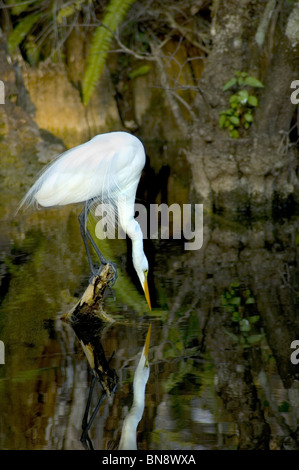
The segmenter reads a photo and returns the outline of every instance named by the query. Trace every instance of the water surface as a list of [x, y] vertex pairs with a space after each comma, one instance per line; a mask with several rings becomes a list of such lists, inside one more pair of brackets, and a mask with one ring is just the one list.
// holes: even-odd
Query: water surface
[[[292, 340], [299, 339], [298, 322], [298, 220], [296, 216], [275, 220], [225, 219], [218, 215], [204, 216], [204, 244], [199, 251], [185, 251], [182, 240], [147, 240], [145, 246], [150, 262], [150, 287], [154, 309], [149, 312], [130, 261], [130, 245], [126, 240], [103, 242], [103, 252], [118, 264], [119, 278], [105, 299], [105, 309], [116, 321], [93, 328], [92, 335], [102, 349], [107, 369], [117, 377], [118, 386], [111, 396], [104, 400], [89, 432], [90, 441], [95, 449], [117, 449], [123, 421], [132, 403], [132, 380], [149, 324], [152, 328], [149, 357], [150, 375], [146, 390], [145, 410], [138, 429], [138, 449], [267, 449], [298, 448], [298, 366], [290, 361]], [[71, 325], [62, 321], [61, 316], [72, 308], [88, 285], [89, 271], [77, 219], [79, 208], [67, 207], [20, 215], [15, 237], [8, 226], [11, 250], [2, 255], [0, 338], [5, 343], [5, 365], [0, 365], [0, 448], [5, 449], [84, 449], [81, 442], [82, 422], [92, 378], [91, 370], [76, 333]], [[141, 182], [137, 200], [147, 202], [188, 203], [191, 197], [191, 179], [181, 149], [153, 144], [149, 151], [158, 154]], [[95, 407], [104, 390], [97, 383], [91, 405]], [[148, 186], [148, 175], [155, 176], [155, 187]]]

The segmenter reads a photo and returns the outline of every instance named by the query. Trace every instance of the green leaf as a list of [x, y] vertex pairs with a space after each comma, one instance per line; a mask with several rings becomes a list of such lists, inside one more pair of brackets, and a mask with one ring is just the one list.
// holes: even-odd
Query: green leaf
[[240, 306], [241, 304], [241, 297], [234, 297], [233, 299], [232, 297], [231, 303], [234, 305]]
[[234, 124], [234, 126], [238, 126], [240, 125], [240, 121], [238, 117], [236, 116], [232, 116], [229, 118], [232, 124]]
[[240, 102], [240, 98], [238, 94], [234, 94], [230, 97], [229, 101], [231, 104], [234, 103], [238, 103]]
[[250, 95], [248, 98], [248, 104], [251, 106], [256, 107], [258, 104], [258, 100], [254, 95]]
[[137, 0], [111, 0], [106, 9], [102, 24], [95, 30], [90, 49], [82, 86], [83, 104], [87, 105], [97, 84], [105, 64], [106, 60], [113, 38], [113, 36], [117, 29], [124, 19], [131, 6]]
[[149, 65], [143, 65], [129, 73], [129, 78], [132, 80], [138, 77], [148, 74], [151, 68]]
[[247, 332], [251, 330], [251, 326], [248, 320], [246, 319], [242, 319], [240, 322], [240, 330], [243, 332]]
[[249, 123], [251, 123], [253, 121], [253, 117], [251, 113], [248, 112], [244, 114], [244, 119]]
[[238, 280], [235, 281], [231, 283], [231, 287], [232, 289], [236, 289], [240, 287], [240, 281], [236, 281]]
[[14, 52], [14, 51], [24, 39], [26, 36], [30, 31], [36, 22], [37, 22], [41, 15], [40, 13], [36, 14], [29, 15], [22, 19], [14, 29], [9, 35], [8, 40], [8, 50], [10, 54]]
[[255, 299], [251, 297], [250, 297], [246, 299], [245, 304], [254, 304], [255, 303]]
[[240, 315], [238, 311], [235, 311], [232, 316], [232, 321], [235, 322], [240, 322], [241, 318]]
[[239, 137], [239, 132], [235, 129], [230, 132], [230, 137], [233, 138], [238, 139]]
[[252, 315], [254, 316], [250, 316], [248, 319], [251, 324], [253, 324], [259, 321], [260, 317], [259, 315]]
[[263, 88], [264, 86], [259, 80], [253, 77], [249, 76], [247, 76], [244, 80], [244, 84], [248, 85], [249, 86], [259, 88]]
[[251, 344], [255, 344], [259, 342], [264, 338], [264, 334], [252, 334], [254, 335], [249, 335], [247, 338], [248, 343]]
[[238, 91], [239, 100], [241, 104], [246, 104], [248, 100], [249, 95], [247, 90], [242, 90]]
[[234, 77], [228, 81], [223, 87], [222, 91], [225, 91], [232, 87], [237, 83], [237, 79]]

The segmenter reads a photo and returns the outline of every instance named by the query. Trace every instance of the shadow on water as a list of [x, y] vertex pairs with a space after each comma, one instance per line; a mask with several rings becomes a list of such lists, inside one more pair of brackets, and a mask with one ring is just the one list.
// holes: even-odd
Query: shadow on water
[[[204, 243], [199, 251], [185, 251], [183, 240], [147, 240], [146, 247], [150, 259], [152, 288], [155, 308], [149, 312], [131, 267], [126, 240], [114, 240], [102, 249], [105, 255], [117, 263], [119, 278], [105, 301], [105, 311], [116, 320], [108, 324], [76, 331], [60, 319], [61, 315], [72, 308], [88, 284], [89, 272], [74, 207], [59, 210], [39, 211], [20, 220], [11, 250], [1, 257], [1, 290], [0, 339], [5, 343], [5, 364], [0, 366], [0, 448], [5, 449], [81, 449], [82, 421], [89, 422], [93, 409], [97, 411], [84, 442], [96, 449], [114, 449], [118, 447], [124, 419], [132, 405], [132, 389], [134, 374], [150, 323], [152, 328], [149, 358], [151, 372], [146, 388], [144, 413], [137, 430], [138, 449], [298, 449], [299, 364], [291, 362], [291, 343], [299, 337], [298, 312], [299, 293], [298, 282], [298, 218], [294, 216], [276, 221], [239, 219], [234, 221], [224, 220], [219, 216], [204, 216]], [[175, 171], [171, 165], [172, 154], [170, 149], [151, 170], [158, 176], [161, 167], [160, 181], [167, 182], [167, 192], [151, 194], [152, 201], [184, 204], [189, 201], [190, 181], [180, 170], [181, 161]], [[88, 347], [83, 350], [81, 340], [86, 344], [96, 344], [97, 370], [101, 372], [101, 385], [93, 380], [93, 365], [88, 358]], [[91, 386], [93, 391], [90, 401], [90, 414], [85, 416]], [[146, 199], [148, 194], [144, 188], [138, 197]]]

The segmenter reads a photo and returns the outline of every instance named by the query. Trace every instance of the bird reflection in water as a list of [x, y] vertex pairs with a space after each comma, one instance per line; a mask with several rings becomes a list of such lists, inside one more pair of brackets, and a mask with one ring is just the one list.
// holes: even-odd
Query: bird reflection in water
[[142, 417], [145, 403], [145, 390], [150, 371], [148, 357], [150, 338], [151, 330], [151, 326], [150, 324], [147, 334], [144, 347], [143, 348], [139, 362], [135, 371], [133, 385], [133, 405], [125, 419], [123, 425], [119, 448], [121, 450], [137, 450], [137, 442], [136, 437], [137, 427]]
[[[85, 449], [93, 450], [93, 445], [89, 435], [89, 431], [99, 410], [105, 399], [113, 394], [117, 388], [119, 379], [115, 370], [110, 367], [110, 363], [113, 356], [107, 361], [101, 341], [102, 330], [107, 326], [107, 323], [96, 317], [92, 317], [85, 315], [81, 315], [80, 317], [72, 318], [71, 325], [76, 335], [79, 340], [88, 362], [91, 369], [92, 378], [88, 398], [82, 422], [82, 434], [80, 439]], [[98, 382], [102, 390], [102, 394], [97, 403], [90, 417], [89, 417], [92, 398], [95, 387]]]
[[[110, 367], [110, 363], [113, 356], [108, 360], [106, 359], [103, 347], [101, 343], [101, 335], [103, 330], [107, 323], [99, 319], [90, 317], [81, 319], [72, 320], [71, 325], [80, 342], [91, 369], [92, 378], [85, 410], [82, 422], [82, 434], [80, 440], [84, 448], [88, 450], [94, 450], [93, 445], [89, 435], [89, 431], [97, 414], [106, 398], [110, 396], [116, 391], [119, 380], [116, 371]], [[133, 403], [131, 408], [124, 421], [119, 446], [119, 450], [137, 450], [137, 428], [143, 414], [145, 403], [145, 390], [150, 371], [148, 358], [151, 329], [150, 325], [137, 367], [134, 374], [133, 387]], [[90, 416], [90, 410], [93, 393], [97, 383], [99, 383], [102, 390], [102, 394]]]

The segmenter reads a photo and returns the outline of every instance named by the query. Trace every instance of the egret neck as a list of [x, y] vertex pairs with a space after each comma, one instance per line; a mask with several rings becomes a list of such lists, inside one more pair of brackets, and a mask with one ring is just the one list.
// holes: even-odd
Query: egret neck
[[145, 255], [143, 247], [143, 236], [141, 228], [137, 221], [133, 218], [126, 224], [126, 232], [132, 241], [132, 254], [133, 264], [138, 276], [144, 292], [149, 307], [151, 310], [151, 305], [149, 293], [147, 277], [148, 273], [148, 261]]

